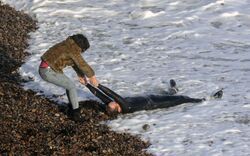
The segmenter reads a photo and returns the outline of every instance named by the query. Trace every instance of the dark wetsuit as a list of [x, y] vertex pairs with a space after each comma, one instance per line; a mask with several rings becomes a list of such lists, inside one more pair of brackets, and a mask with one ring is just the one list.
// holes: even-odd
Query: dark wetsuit
[[110, 89], [100, 84], [99, 83], [98, 89], [89, 84], [85, 85], [90, 89], [91, 92], [104, 102], [104, 103], [107, 107], [107, 104], [113, 101], [117, 102], [120, 106], [122, 110], [122, 113], [132, 113], [137, 111], [146, 110], [150, 110], [160, 108], [166, 108], [178, 105], [185, 103], [196, 103], [204, 101], [206, 99], [203, 99], [191, 98], [187, 96], [177, 95], [167, 95], [169, 94], [163, 95], [152, 95], [144, 96], [130, 97], [126, 97], [124, 98], [119, 95]]

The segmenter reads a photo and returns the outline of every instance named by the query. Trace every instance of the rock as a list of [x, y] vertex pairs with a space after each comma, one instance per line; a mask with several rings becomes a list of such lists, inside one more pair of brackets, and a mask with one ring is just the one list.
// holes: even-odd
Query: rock
[[150, 129], [150, 125], [146, 124], [145, 123], [142, 127], [143, 130], [146, 131]]
[[58, 117], [61, 115], [58, 113], [56, 113], [55, 116]]

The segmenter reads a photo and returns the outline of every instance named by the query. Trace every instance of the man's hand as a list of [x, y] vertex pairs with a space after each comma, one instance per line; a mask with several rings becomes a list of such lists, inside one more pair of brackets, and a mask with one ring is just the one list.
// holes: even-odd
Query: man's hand
[[79, 82], [84, 85], [86, 85], [88, 81], [87, 80], [85, 76], [79, 76]]
[[89, 78], [89, 81], [93, 86], [98, 87], [99, 83], [95, 76], [93, 76]]

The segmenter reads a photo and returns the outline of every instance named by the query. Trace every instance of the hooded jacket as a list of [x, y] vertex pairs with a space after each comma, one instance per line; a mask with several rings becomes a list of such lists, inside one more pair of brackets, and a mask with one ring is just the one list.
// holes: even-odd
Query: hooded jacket
[[43, 54], [41, 58], [42, 60], [47, 62], [50, 67], [55, 71], [58, 72], [63, 73], [63, 69], [67, 66], [69, 66], [73, 67], [73, 68], [79, 76], [87, 75], [85, 76], [90, 77], [91, 77], [95, 75], [94, 71], [93, 70], [82, 57], [81, 55], [82, 49], [76, 44], [74, 40], [69, 37], [65, 40], [55, 45], [49, 49]]

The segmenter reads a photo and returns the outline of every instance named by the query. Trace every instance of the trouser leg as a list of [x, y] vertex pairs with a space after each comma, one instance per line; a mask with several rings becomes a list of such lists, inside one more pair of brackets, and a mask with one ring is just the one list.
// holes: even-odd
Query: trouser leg
[[62, 73], [58, 73], [49, 68], [39, 68], [39, 73], [43, 80], [44, 80], [51, 83], [61, 87], [65, 89], [66, 89], [66, 93], [70, 104], [71, 104], [73, 109], [75, 109], [79, 108], [79, 105], [77, 97], [77, 92], [75, 84], [65, 75]]
[[204, 99], [194, 98], [193, 98], [186, 96], [179, 95], [175, 96], [158, 96], [152, 95], [147, 98], [149, 98], [151, 102], [148, 105], [147, 109], [166, 108], [175, 106], [180, 105], [184, 103], [198, 103], [204, 101]]
[[71, 88], [73, 89], [66, 89], [66, 94], [73, 109], [75, 109], [79, 108], [79, 104], [78, 101], [76, 88]]

